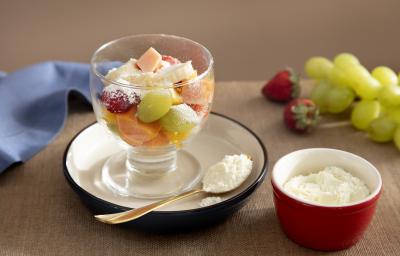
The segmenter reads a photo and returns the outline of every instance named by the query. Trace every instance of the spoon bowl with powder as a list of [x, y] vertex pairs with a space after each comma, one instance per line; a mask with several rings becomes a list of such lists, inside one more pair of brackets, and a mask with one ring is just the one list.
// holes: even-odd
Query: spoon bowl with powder
[[166, 205], [191, 196], [199, 193], [220, 194], [226, 193], [232, 191], [240, 186], [250, 175], [253, 163], [250, 157], [244, 154], [238, 155], [227, 155], [219, 162], [210, 167], [206, 172], [202, 180], [202, 188], [191, 190], [183, 193], [143, 207], [130, 210], [123, 212], [111, 214], [95, 215], [96, 219], [104, 223], [111, 224], [117, 224], [132, 221]]

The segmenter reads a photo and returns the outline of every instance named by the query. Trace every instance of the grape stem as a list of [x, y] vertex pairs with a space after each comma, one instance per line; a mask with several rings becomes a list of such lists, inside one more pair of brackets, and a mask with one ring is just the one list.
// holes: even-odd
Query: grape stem
[[323, 128], [327, 129], [332, 128], [348, 126], [351, 126], [351, 122], [349, 121], [340, 121], [336, 122], [333, 122], [321, 124], [320, 123], [319, 128]]

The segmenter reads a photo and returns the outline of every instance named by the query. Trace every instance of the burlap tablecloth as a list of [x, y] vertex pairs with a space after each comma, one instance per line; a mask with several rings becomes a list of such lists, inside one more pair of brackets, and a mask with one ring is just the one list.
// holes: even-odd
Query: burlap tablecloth
[[[97, 222], [68, 185], [62, 173], [62, 158], [66, 145], [78, 131], [95, 120], [91, 108], [74, 101], [64, 130], [53, 143], [25, 164], [14, 166], [0, 176], [0, 255], [297, 255], [322, 253], [302, 248], [285, 237], [280, 228], [274, 212], [269, 173], [267, 178], [244, 208], [219, 225], [187, 233], [163, 234], [149, 234], [115, 226], [111, 226]], [[271, 169], [276, 160], [283, 155], [294, 150], [310, 147], [332, 147], [352, 152], [366, 158], [378, 167], [383, 177], [384, 189], [373, 221], [362, 240], [352, 248], [336, 253], [342, 255], [400, 255], [400, 153], [392, 144], [377, 144], [368, 140], [363, 133], [355, 130], [345, 123], [330, 123], [329, 117], [314, 133], [304, 136], [298, 136], [287, 131], [282, 122], [281, 115], [283, 106], [266, 101], [259, 92], [263, 82], [219, 82], [217, 86], [216, 96], [213, 110], [222, 113], [238, 120], [254, 130], [264, 142], [268, 150], [270, 160], [269, 167]]]

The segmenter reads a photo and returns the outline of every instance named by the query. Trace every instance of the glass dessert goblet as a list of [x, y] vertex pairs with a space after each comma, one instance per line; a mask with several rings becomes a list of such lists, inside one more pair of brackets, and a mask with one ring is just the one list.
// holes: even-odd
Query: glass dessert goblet
[[213, 59], [209, 51], [202, 45], [186, 38], [161, 34], [159, 35], [134, 35], [115, 40], [104, 45], [95, 52], [91, 61], [91, 69], [90, 86], [94, 111], [98, 122], [115, 138], [124, 150], [108, 158], [101, 170], [102, 183], [115, 194], [140, 198], [164, 198], [192, 188], [201, 180], [202, 173], [200, 165], [195, 156], [184, 150], [186, 144], [199, 132], [206, 121], [210, 111], [214, 92]]

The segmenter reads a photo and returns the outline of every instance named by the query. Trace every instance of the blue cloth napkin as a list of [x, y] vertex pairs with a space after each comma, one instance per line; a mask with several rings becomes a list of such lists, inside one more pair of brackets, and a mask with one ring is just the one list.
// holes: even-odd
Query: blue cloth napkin
[[89, 80], [89, 65], [80, 63], [58, 62], [45, 62], [28, 67], [9, 74], [0, 71], [0, 174], [8, 167], [14, 163], [28, 160], [52, 141], [62, 128], [64, 124], [67, 114], [68, 95], [71, 91], [75, 91], [83, 96], [86, 100], [90, 102]]

